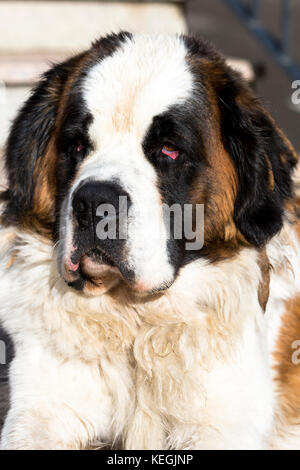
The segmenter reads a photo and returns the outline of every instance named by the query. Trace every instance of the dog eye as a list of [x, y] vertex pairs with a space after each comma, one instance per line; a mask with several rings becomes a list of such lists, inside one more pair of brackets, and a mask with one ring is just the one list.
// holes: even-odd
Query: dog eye
[[166, 145], [162, 147], [161, 152], [164, 156], [165, 155], [173, 160], [177, 160], [178, 159], [180, 154], [179, 149], [178, 151], [175, 147], [168, 145]]
[[84, 145], [83, 145], [80, 143], [78, 143], [76, 148], [76, 152], [78, 153], [82, 152], [85, 148]]
[[76, 141], [72, 143], [71, 143], [68, 148], [67, 153], [71, 160], [76, 163], [76, 164], [80, 162], [85, 158], [88, 148], [85, 144], [80, 141]]

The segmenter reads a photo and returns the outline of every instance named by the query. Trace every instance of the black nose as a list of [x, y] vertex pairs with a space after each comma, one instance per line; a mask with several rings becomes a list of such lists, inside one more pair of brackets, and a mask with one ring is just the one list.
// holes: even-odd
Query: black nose
[[73, 211], [81, 230], [95, 230], [97, 222], [101, 216], [98, 211], [101, 206], [105, 209], [107, 204], [108, 205], [113, 208], [117, 218], [118, 217], [123, 204], [124, 207], [124, 199], [119, 200], [121, 196], [126, 197], [127, 207], [129, 207], [130, 202], [128, 194], [116, 183], [102, 182], [92, 182], [83, 183], [75, 193], [73, 197]]

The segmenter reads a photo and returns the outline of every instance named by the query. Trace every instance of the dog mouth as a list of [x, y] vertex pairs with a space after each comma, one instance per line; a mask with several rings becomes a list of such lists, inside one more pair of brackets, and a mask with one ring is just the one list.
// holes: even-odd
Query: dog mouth
[[63, 277], [69, 286], [78, 290], [98, 288], [106, 291], [121, 280], [121, 274], [114, 261], [103, 251], [97, 247], [98, 248], [92, 248], [86, 251], [76, 250], [74, 249], [69, 259], [65, 261], [63, 269]]
[[113, 260], [105, 253], [97, 248], [93, 248], [84, 254], [81, 258], [79, 264], [80, 273], [83, 278], [88, 281], [94, 283], [100, 280], [108, 274], [108, 273], [117, 275], [120, 277], [120, 272]]
[[81, 257], [80, 264], [83, 268], [87, 267], [86, 268], [88, 272], [89, 268], [94, 269], [98, 267], [105, 266], [112, 267], [110, 268], [116, 267], [114, 262], [113, 261], [106, 253], [102, 251], [98, 248], [93, 248], [89, 250]]

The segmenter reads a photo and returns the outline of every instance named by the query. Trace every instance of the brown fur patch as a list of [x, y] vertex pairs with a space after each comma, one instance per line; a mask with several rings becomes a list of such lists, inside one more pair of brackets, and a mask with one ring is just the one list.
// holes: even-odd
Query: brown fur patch
[[[280, 403], [285, 417], [290, 424], [299, 423], [300, 417], [300, 396], [299, 392], [300, 388], [300, 293], [295, 297], [287, 301], [285, 305], [285, 312], [282, 319], [282, 325], [278, 339], [274, 356], [276, 360], [277, 378], [281, 401]], [[290, 201], [290, 213], [293, 220], [295, 231], [300, 242], [300, 198]]]
[[134, 120], [133, 113], [133, 106], [135, 99], [136, 95], [138, 92], [138, 88], [134, 89], [131, 89], [126, 92], [124, 98], [119, 102], [113, 112], [112, 117], [112, 123], [114, 128], [116, 132], [128, 132], [132, 129]]
[[241, 247], [249, 244], [237, 228], [234, 222], [234, 209], [238, 188], [238, 175], [234, 164], [230, 156], [225, 149], [222, 142], [220, 122], [220, 112], [217, 100], [216, 92], [212, 83], [215, 80], [221, 80], [220, 71], [218, 66], [209, 61], [201, 59], [198, 64], [195, 63], [190, 66], [195, 69], [200, 66], [202, 70], [205, 70], [205, 74], [202, 78], [206, 86], [206, 91], [212, 113], [208, 125], [207, 134], [205, 143], [208, 162], [206, 169], [199, 174], [191, 188], [191, 202], [194, 204], [204, 204], [205, 218], [205, 244], [203, 250], [203, 254], [213, 261], [224, 259], [235, 255]]
[[275, 187], [275, 183], [274, 174], [272, 169], [272, 165], [268, 156], [266, 155], [265, 157], [267, 162], [268, 168], [268, 181], [269, 191], [272, 192], [273, 192]]
[[56, 182], [55, 178], [56, 160], [56, 152], [53, 144], [53, 140], [51, 140], [48, 146], [45, 156], [38, 161], [34, 170], [34, 180], [35, 182], [31, 216], [37, 221], [40, 226], [39, 233], [52, 237], [52, 226], [54, 221], [54, 217], [56, 193]]
[[10, 269], [10, 268], [15, 262], [17, 258], [17, 251], [13, 251], [11, 254], [10, 258], [6, 266], [5, 267], [6, 270]]
[[54, 79], [50, 86], [49, 100], [53, 102], [58, 102], [58, 109], [55, 130], [48, 144], [45, 154], [38, 158], [33, 172], [34, 188], [31, 209], [23, 215], [22, 226], [25, 230], [33, 231], [49, 239], [53, 239], [53, 226], [55, 214], [56, 188], [57, 155], [56, 152], [56, 137], [61, 119], [62, 119], [69, 91], [72, 85], [82, 70], [82, 67], [87, 59], [88, 53], [82, 53], [71, 59], [69, 66], [69, 77], [62, 90], [59, 80]]
[[[286, 309], [282, 321], [282, 325], [276, 348], [275, 357], [277, 365], [278, 378], [277, 378], [281, 400], [282, 409], [290, 424], [299, 423], [300, 417], [300, 363], [298, 363], [300, 356], [297, 352], [297, 348], [300, 352], [300, 295], [298, 296], [286, 302]], [[299, 343], [294, 343], [298, 341]]]
[[270, 271], [271, 267], [269, 261], [265, 248], [260, 250], [258, 261], [261, 272], [261, 280], [259, 285], [258, 296], [259, 302], [264, 312], [265, 312], [267, 304], [269, 298], [270, 278]]

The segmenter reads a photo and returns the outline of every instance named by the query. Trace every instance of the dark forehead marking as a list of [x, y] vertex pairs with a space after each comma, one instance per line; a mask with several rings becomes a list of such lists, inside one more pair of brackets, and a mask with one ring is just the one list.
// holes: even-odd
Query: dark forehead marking
[[207, 120], [210, 112], [205, 91], [202, 92], [196, 91], [197, 96], [193, 96], [184, 103], [171, 106], [168, 110], [154, 117], [144, 136], [143, 145], [144, 149], [149, 144], [149, 140], [156, 141], [162, 143], [165, 141], [189, 148], [195, 139], [199, 142], [201, 131], [204, 132]]
[[105, 58], [112, 55], [126, 40], [132, 40], [132, 35], [127, 32], [122, 32], [118, 34], [112, 34], [106, 37], [100, 39], [93, 43], [89, 51], [87, 51], [85, 60], [82, 68], [73, 82], [68, 93], [68, 98], [65, 103], [63, 109], [60, 130], [64, 130], [73, 128], [73, 132], [76, 133], [76, 127], [79, 131], [81, 128], [87, 131], [88, 126], [92, 121], [92, 117], [88, 112], [82, 94], [82, 83], [87, 76], [91, 68], [102, 61]]
[[81, 69], [74, 80], [68, 92], [68, 98], [65, 104], [63, 114], [64, 117], [71, 116], [72, 117], [76, 116], [76, 108], [81, 110], [85, 108], [82, 95], [82, 83], [87, 76], [91, 68], [104, 59], [114, 54], [114, 52], [120, 48], [122, 44], [133, 37], [131, 33], [126, 32], [122, 32], [118, 34], [114, 34], [101, 38], [93, 43], [90, 49], [86, 53], [84, 62], [81, 66]]
[[198, 38], [191, 36], [182, 36], [182, 39], [185, 45], [187, 52], [186, 61], [193, 76], [196, 84], [196, 89], [202, 88], [204, 87], [209, 88], [211, 84], [217, 87], [219, 82], [221, 86], [233, 72], [226, 64], [225, 57], [215, 49], [214, 45], [208, 41], [202, 38]]
[[187, 36], [183, 35], [182, 38], [186, 48], [188, 57], [198, 57], [207, 58], [211, 60], [219, 61], [222, 57], [220, 53], [216, 50], [213, 44], [207, 40], [203, 38], [199, 38], [194, 36]]
[[100, 62], [104, 59], [114, 54], [121, 46], [124, 43], [128, 40], [133, 40], [133, 35], [128, 32], [121, 32], [118, 34], [112, 34], [108, 36], [101, 38], [93, 43], [91, 48], [88, 54], [88, 59], [85, 64], [81, 73], [78, 78], [76, 85], [80, 83], [87, 75], [90, 69], [95, 65]]

